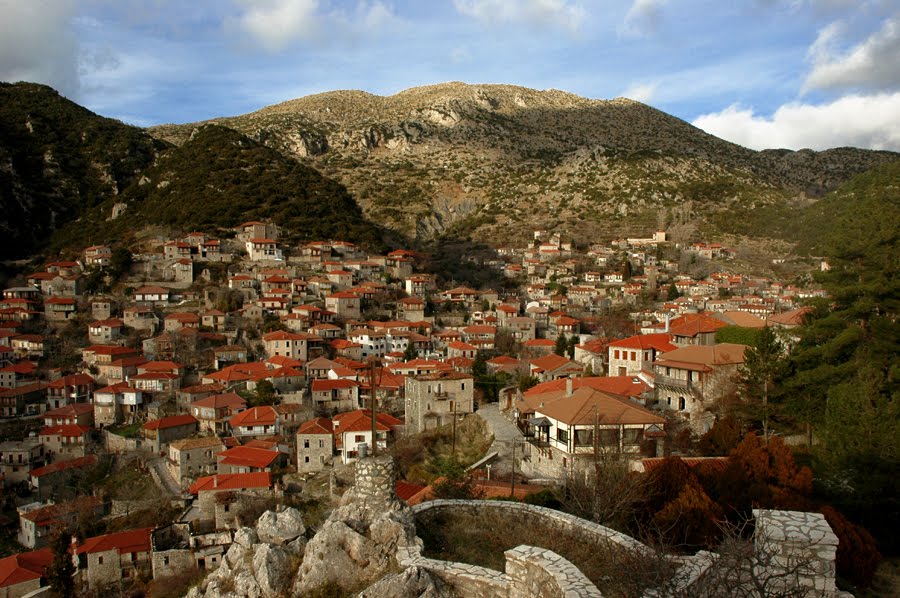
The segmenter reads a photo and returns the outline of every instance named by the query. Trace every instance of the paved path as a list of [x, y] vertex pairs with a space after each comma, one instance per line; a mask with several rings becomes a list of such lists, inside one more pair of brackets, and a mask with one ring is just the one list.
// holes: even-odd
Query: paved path
[[498, 457], [492, 465], [492, 474], [507, 474], [512, 472], [512, 457], [513, 449], [515, 445], [516, 459], [520, 459], [524, 437], [517, 427], [500, 412], [498, 403], [489, 403], [482, 406], [476, 413], [486, 422], [489, 432], [494, 435], [494, 441], [488, 452], [498, 452]]
[[163, 491], [175, 496], [180, 496], [182, 492], [180, 487], [175, 480], [166, 466], [166, 460], [163, 458], [157, 458], [152, 460], [149, 464], [156, 472], [158, 476], [154, 476]]

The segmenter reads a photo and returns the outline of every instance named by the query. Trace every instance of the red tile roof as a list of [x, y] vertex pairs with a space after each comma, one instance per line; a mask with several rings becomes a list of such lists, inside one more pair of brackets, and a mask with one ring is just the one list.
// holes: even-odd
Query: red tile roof
[[202, 477], [189, 487], [190, 494], [197, 494], [202, 491], [215, 491], [260, 488], [267, 488], [271, 487], [271, 476], [269, 472], [251, 472], [253, 473], [231, 474], [220, 474]]
[[145, 430], [152, 430], [165, 429], [192, 424], [198, 424], [198, 420], [191, 415], [187, 414], [165, 417], [160, 419], [149, 421], [141, 427]]
[[333, 429], [332, 420], [322, 417], [303, 422], [296, 433], [299, 434], [333, 434]]
[[115, 550], [120, 554], [124, 554], [136, 552], [148, 552], [152, 549], [150, 540], [152, 528], [143, 528], [134, 530], [108, 534], [86, 539], [77, 549], [77, 554], [94, 553]]
[[224, 464], [236, 466], [245, 466], [260, 469], [268, 467], [274, 462], [279, 455], [278, 451], [271, 450], [247, 446], [238, 446], [218, 453], [217, 457], [220, 464]]
[[17, 554], [0, 559], [0, 588], [7, 588], [25, 582], [39, 579], [45, 576], [45, 571], [52, 563], [54, 556], [49, 547], [35, 551]]
[[274, 425], [277, 419], [277, 413], [273, 407], [269, 406], [260, 406], [251, 408], [234, 415], [230, 420], [231, 427], [248, 427], [260, 425]]
[[46, 427], [40, 431], [39, 436], [46, 436], [57, 435], [65, 437], [81, 437], [90, 432], [91, 428], [87, 426], [83, 426], [72, 424], [60, 425]]
[[88, 455], [88, 456], [62, 461], [58, 461], [48, 465], [30, 471], [30, 476], [35, 477], [40, 477], [61, 471], [84, 467], [88, 467], [94, 465], [97, 461], [96, 455]]

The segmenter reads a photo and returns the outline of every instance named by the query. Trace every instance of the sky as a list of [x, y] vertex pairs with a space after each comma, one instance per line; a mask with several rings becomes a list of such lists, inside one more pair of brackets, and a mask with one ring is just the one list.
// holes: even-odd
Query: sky
[[900, 151], [900, 0], [106, 0], [0, 0], [0, 80], [42, 82], [99, 114], [141, 126], [188, 122], [246, 113], [285, 100], [336, 89], [358, 89], [387, 96], [407, 88], [449, 81], [513, 84], [538, 89], [560, 89], [593, 99], [633, 98], [685, 120], [710, 133], [751, 148], [823, 149], [846, 146]]

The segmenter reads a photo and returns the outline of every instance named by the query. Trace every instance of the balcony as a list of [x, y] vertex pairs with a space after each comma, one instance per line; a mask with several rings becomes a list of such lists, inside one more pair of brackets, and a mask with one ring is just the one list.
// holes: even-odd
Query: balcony
[[694, 381], [656, 374], [654, 377], [656, 386], [663, 386], [686, 391], [695, 396], [702, 396], [702, 391], [700, 386]]
[[445, 400], [450, 398], [450, 394], [449, 393], [445, 391], [440, 391], [442, 392], [434, 392], [433, 395], [434, 398], [440, 400]]

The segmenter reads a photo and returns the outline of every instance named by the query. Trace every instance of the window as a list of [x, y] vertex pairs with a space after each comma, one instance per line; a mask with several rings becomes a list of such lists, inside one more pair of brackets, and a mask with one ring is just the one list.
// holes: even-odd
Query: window
[[614, 353], [614, 357], [615, 359], [619, 359], [620, 357], [620, 352], [619, 350], [615, 350]]
[[103, 563], [103, 556], [99, 556], [98, 559], [98, 565], [102, 565]]
[[593, 444], [593, 429], [575, 429], [575, 446], [589, 446]]
[[320, 439], [319, 442], [319, 448], [324, 448], [324, 440]]
[[358, 435], [355, 435], [355, 442], [360, 443], [365, 441], [365, 439], [364, 435], [360, 434], [356, 434]]
[[304, 442], [304, 447], [302, 448], [309, 449], [310, 447], [310, 441], [307, 439], [305, 439]]
[[304, 463], [308, 463], [310, 462], [310, 458], [309, 456], [305, 456], [304, 459]]
[[568, 431], [558, 427], [557, 432], [557, 440], [562, 443], [567, 443], [568, 441]]
[[619, 442], [619, 428], [613, 429], [602, 429], [598, 430], [598, 441], [601, 446], [618, 446]]
[[679, 397], [679, 410], [684, 410], [686, 406], [686, 402], [684, 397]]
[[643, 430], [635, 428], [636, 429], [625, 429], [623, 432], [623, 440], [624, 444], [629, 445], [635, 445], [640, 444], [643, 437]]

